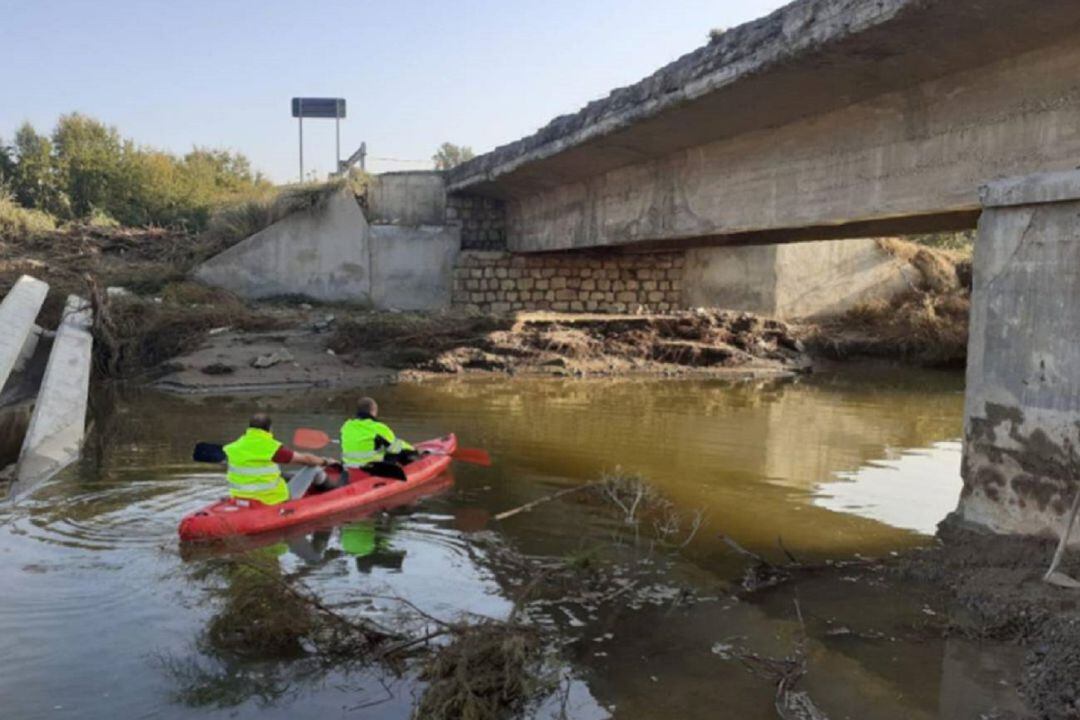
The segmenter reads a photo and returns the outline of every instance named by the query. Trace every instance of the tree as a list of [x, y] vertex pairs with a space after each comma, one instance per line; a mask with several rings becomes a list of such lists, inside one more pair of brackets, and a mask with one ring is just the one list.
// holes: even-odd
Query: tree
[[17, 131], [12, 148], [0, 147], [0, 191], [11, 192], [22, 207], [40, 210], [64, 220], [99, 218], [104, 215], [128, 225], [161, 225], [198, 230], [205, 227], [214, 209], [265, 193], [272, 185], [251, 167], [247, 157], [233, 151], [196, 148], [182, 157], [123, 139], [115, 128], [77, 112], [61, 116], [50, 137], [39, 133], [27, 122]]
[[122, 143], [117, 130], [89, 117], [76, 113], [61, 116], [53, 133], [53, 143], [55, 147], [56, 166], [60, 181], [71, 201], [72, 211], [79, 217], [89, 216], [95, 209], [108, 211], [115, 201], [120, 182]]
[[17, 130], [14, 141], [14, 150], [17, 163], [12, 175], [11, 188], [17, 202], [28, 208], [33, 208], [56, 214], [63, 213], [67, 207], [67, 203], [59, 184], [52, 154], [52, 144], [47, 136], [38, 134], [29, 123], [25, 123]]
[[0, 138], [0, 196], [3, 196], [8, 186], [14, 179], [14, 174], [16, 170], [16, 163], [14, 147], [5, 145], [2, 138]]
[[449, 170], [475, 157], [473, 150], [467, 146], [458, 146], [448, 142], [444, 142], [432, 157], [436, 170]]

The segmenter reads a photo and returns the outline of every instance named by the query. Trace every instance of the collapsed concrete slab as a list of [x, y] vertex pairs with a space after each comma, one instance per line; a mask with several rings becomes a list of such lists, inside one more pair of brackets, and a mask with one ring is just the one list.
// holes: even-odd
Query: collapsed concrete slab
[[962, 470], [964, 486], [957, 514], [963, 519], [1001, 532], [1057, 535], [1062, 525], [1062, 518], [1080, 487], [1080, 315], [1077, 311], [1080, 296], [1080, 172], [1072, 171], [997, 182], [985, 187], [981, 195], [984, 205], [975, 252], [965, 412], [965, 443]]
[[351, 191], [343, 189], [328, 198], [322, 206], [292, 214], [203, 263], [195, 270], [195, 278], [205, 283], [225, 288], [243, 297], [255, 299], [286, 295], [301, 295], [322, 301], [367, 301], [371, 292], [370, 267], [371, 260], [367, 222]]
[[47, 294], [49, 287], [45, 282], [23, 275], [15, 284], [0, 304], [0, 327], [4, 331], [0, 338], [0, 389], [6, 384], [12, 372], [22, 360], [24, 364], [26, 359], [33, 354], [38, 335], [35, 331], [35, 321]]
[[91, 332], [92, 312], [87, 302], [74, 294], [67, 299], [62, 320], [57, 332], [22, 446], [16, 471], [16, 482], [11, 495], [22, 494], [76, 460], [79, 456], [84, 438], [91, 368], [92, 338]]

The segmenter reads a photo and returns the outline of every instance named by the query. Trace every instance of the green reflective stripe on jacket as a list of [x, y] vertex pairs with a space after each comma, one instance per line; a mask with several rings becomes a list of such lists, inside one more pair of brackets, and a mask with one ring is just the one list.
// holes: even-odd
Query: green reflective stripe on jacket
[[[352, 468], [384, 460], [386, 452], [397, 453], [413, 449], [411, 445], [397, 438], [392, 430], [386, 425], [372, 418], [353, 418], [343, 424], [340, 433], [343, 460]], [[382, 438], [387, 447], [376, 448], [376, 438]]]
[[280, 468], [271, 460], [281, 445], [269, 432], [255, 428], [249, 428], [241, 438], [224, 447], [228, 462], [227, 476], [230, 492], [233, 497], [256, 500], [269, 505], [281, 503], [289, 499], [288, 487], [281, 475]]

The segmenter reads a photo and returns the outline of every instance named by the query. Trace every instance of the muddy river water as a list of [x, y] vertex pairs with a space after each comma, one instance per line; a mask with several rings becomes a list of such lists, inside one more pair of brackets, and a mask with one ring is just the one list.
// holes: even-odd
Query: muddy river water
[[[564, 559], [626, 534], [611, 516], [567, 497], [496, 524], [489, 516], [619, 468], [644, 475], [688, 515], [700, 510], [704, 524], [685, 547], [659, 556], [638, 546], [638, 565], [660, 567], [672, 590], [656, 585], [652, 601], [587, 609], [552, 606], [546, 622], [564, 641], [568, 694], [536, 714], [586, 718], [774, 718], [772, 686], [729, 657], [735, 645], [782, 656], [797, 625], [792, 602], [796, 591], [805, 619], [811, 670], [803, 685], [831, 718], [973, 717], [996, 703], [1009, 681], [1008, 653], [910, 632], [935, 611], [887, 584], [822, 579], [735, 603], [725, 595], [747, 564], [718, 537], [724, 532], [749, 549], [778, 558], [777, 539], [802, 560], [880, 556], [929, 543], [936, 523], [954, 507], [958, 496], [963, 377], [951, 372], [847, 368], [794, 381], [460, 380], [374, 389], [385, 417], [403, 435], [416, 440], [456, 430], [464, 445], [485, 447], [496, 459], [491, 469], [457, 463], [437, 494], [379, 517], [359, 518], [279, 545], [281, 572], [300, 573], [306, 586], [342, 612], [380, 616], [400, 596], [435, 617], [506, 616], [515, 579], [489, 565], [473, 538], [493, 534], [527, 555]], [[179, 516], [223, 494], [221, 473], [188, 462], [194, 441], [231, 439], [242, 430], [253, 399], [190, 400], [144, 392], [116, 399], [112, 415], [100, 417], [87, 458], [12, 507], [0, 507], [0, 717], [9, 718], [365, 717], [406, 718], [422, 685], [409, 673], [310, 667], [301, 661], [226, 663], [206, 646], [205, 631], [219, 607], [199, 569], [207, 560], [182, 553], [175, 536]], [[307, 394], [258, 402], [273, 413], [279, 438], [304, 425], [334, 431], [355, 394]]]

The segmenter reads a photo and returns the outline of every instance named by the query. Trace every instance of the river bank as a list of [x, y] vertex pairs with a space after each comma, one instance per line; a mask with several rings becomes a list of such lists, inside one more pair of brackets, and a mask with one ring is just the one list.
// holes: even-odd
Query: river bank
[[365, 384], [381, 377], [384, 381], [421, 380], [437, 375], [491, 373], [592, 377], [628, 375], [747, 377], [809, 373], [817, 363], [872, 358], [913, 365], [961, 367], [965, 357], [970, 266], [957, 255], [898, 241], [880, 241], [896, 258], [919, 272], [908, 293], [889, 301], [866, 303], [836, 317], [788, 322], [742, 313], [702, 308], [661, 314], [594, 315], [579, 313], [520, 313], [498, 317], [458, 312], [373, 312], [358, 304], [318, 304], [297, 296], [253, 302], [187, 280], [193, 267], [228, 242], [208, 232], [197, 236], [161, 230], [68, 226], [64, 229], [0, 242], [0, 291], [6, 291], [22, 273], [36, 275], [53, 286], [41, 322], [52, 323], [69, 291], [90, 296], [98, 310], [95, 327], [97, 368], [105, 376], [155, 382], [175, 391], [205, 393]]

